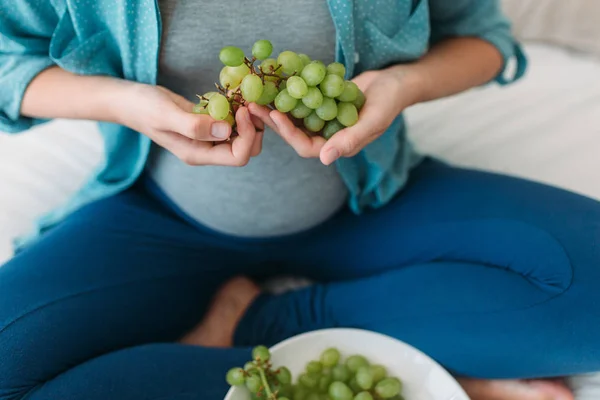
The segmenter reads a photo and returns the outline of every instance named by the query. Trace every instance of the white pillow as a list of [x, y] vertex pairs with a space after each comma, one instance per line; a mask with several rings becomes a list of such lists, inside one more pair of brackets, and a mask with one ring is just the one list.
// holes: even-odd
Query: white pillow
[[503, 6], [507, 14], [514, 23], [514, 32], [520, 39], [530, 41], [542, 41], [600, 55], [600, 0], [503, 0]]
[[501, 87], [494, 85], [472, 90], [461, 95], [413, 107], [407, 111], [407, 120], [411, 128], [409, 132], [418, 149], [459, 165], [506, 173], [555, 185], [600, 199], [600, 107], [600, 58], [579, 54], [574, 54], [564, 49], [539, 44], [525, 46], [530, 62], [530, 70], [525, 79], [511, 86]]

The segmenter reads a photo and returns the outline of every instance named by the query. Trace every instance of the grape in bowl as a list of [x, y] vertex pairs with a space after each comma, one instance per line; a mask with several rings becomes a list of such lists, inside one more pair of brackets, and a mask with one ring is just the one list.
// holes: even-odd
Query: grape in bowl
[[[364, 330], [339, 328], [315, 331], [293, 337], [276, 345], [270, 349], [259, 347], [258, 352], [264, 357], [268, 352], [272, 377], [265, 376], [267, 382], [274, 381], [271, 393], [280, 391], [274, 398], [281, 400], [469, 400], [469, 398], [449, 373], [422, 352], [402, 342], [384, 335]], [[260, 376], [256, 378], [252, 377], [257, 371], [244, 374], [251, 381], [249, 387], [245, 379], [239, 386], [232, 386], [224, 400], [246, 400], [269, 399]], [[289, 374], [292, 385], [282, 385], [277, 378], [281, 370]], [[262, 391], [258, 395], [252, 394], [248, 387]], [[253, 359], [256, 354], [248, 354], [248, 360]], [[245, 366], [247, 371], [253, 367], [250, 363]], [[231, 381], [228, 373], [228, 383], [241, 383]], [[230, 374], [236, 371], [232, 369]]]

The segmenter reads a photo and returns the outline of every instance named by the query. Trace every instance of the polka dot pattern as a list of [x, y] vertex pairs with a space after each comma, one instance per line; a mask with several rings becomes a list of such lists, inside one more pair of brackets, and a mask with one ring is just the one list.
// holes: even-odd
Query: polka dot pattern
[[[41, 122], [19, 116], [20, 101], [29, 82], [40, 71], [55, 63], [75, 73], [112, 75], [150, 84], [156, 83], [161, 30], [157, 0], [13, 0], [5, 2], [0, 15], [0, 96], [0, 131], [19, 132]], [[327, 0], [336, 29], [337, 59], [346, 65], [348, 78], [365, 71], [417, 59], [426, 52], [432, 40], [454, 35], [478, 36], [495, 45], [507, 60], [516, 54], [520, 63], [519, 74], [511, 80], [498, 79], [499, 83], [510, 83], [524, 73], [524, 58], [510, 33], [510, 26], [501, 13], [498, 0]], [[400, 115], [382, 137], [367, 147], [359, 156], [339, 161], [337, 167], [350, 191], [350, 206], [357, 213], [368, 207], [379, 207], [387, 203], [405, 184], [409, 170], [419, 160], [406, 139], [404, 123]], [[150, 144], [148, 139], [125, 128], [101, 123], [106, 145], [106, 164], [71, 203], [71, 208], [117, 192], [131, 184], [142, 171]], [[47, 226], [63, 217], [67, 213], [64, 208], [45, 218]], [[429, 26], [433, 19], [439, 26]]]

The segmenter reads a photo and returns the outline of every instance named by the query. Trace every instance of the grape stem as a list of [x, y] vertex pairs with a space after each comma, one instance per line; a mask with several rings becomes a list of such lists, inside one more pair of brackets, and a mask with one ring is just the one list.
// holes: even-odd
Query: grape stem
[[276, 399], [268, 383], [264, 370], [261, 365], [258, 367], [259, 375], [260, 375], [263, 386], [269, 399], [274, 400]]

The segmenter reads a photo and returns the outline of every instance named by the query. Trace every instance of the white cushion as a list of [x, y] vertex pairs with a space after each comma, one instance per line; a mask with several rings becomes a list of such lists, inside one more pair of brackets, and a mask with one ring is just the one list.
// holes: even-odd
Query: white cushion
[[525, 79], [509, 87], [490, 86], [470, 91], [461, 95], [414, 107], [407, 111], [411, 137], [420, 150], [459, 165], [502, 172], [552, 184], [600, 199], [600, 156], [600, 63], [600, 58], [573, 54], [567, 51], [543, 45], [528, 45], [527, 50], [531, 65], [529, 73]]
[[595, 53], [600, 56], [600, 24], [598, 19], [600, 15], [600, 0], [502, 0], [504, 10], [514, 23], [514, 32], [520, 39], [530, 41], [541, 41], [558, 45], [565, 46], [585, 52]]

